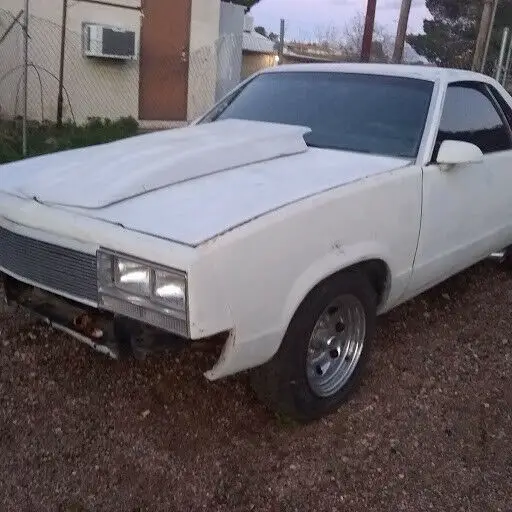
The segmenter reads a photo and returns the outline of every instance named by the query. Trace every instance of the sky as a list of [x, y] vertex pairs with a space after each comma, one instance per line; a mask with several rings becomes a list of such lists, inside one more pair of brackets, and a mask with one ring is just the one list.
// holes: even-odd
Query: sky
[[[353, 16], [366, 11], [367, 0], [261, 0], [250, 12], [255, 19], [255, 25], [263, 25], [267, 30], [279, 33], [280, 18], [285, 18], [287, 25], [287, 38], [296, 38], [305, 39], [314, 38], [316, 29], [320, 27], [327, 27], [335, 25], [342, 30]], [[401, 0], [377, 0], [376, 23], [384, 26], [391, 34], [395, 34], [399, 15]], [[430, 16], [425, 6], [425, 0], [413, 0], [409, 22], [408, 33], [414, 33], [421, 32], [423, 19]]]

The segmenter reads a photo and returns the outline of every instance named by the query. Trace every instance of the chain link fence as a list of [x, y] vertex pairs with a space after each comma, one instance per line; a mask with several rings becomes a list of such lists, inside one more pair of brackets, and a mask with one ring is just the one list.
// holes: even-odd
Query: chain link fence
[[[138, 102], [137, 87], [139, 75], [137, 62], [127, 62], [119, 66], [112, 66], [100, 61], [93, 63], [82, 57], [82, 34], [66, 29], [63, 118], [73, 122], [82, 123], [91, 117], [116, 118], [137, 115]], [[28, 119], [40, 121], [55, 121], [57, 113], [61, 35], [61, 27], [46, 19], [30, 16], [28, 26], [28, 61], [27, 112]], [[22, 114], [23, 79], [24, 61], [23, 48], [24, 28], [21, 23], [16, 23], [0, 45], [0, 115], [5, 118], [15, 118]], [[0, 30], [5, 29], [12, 20], [12, 13], [0, 9]]]
[[[10, 138], [14, 129], [16, 139], [21, 131], [25, 91], [27, 98], [27, 119], [30, 127], [54, 125], [58, 119], [59, 79], [62, 36], [65, 42], [62, 96], [62, 120], [66, 127], [87, 125], [91, 120], [106, 119], [113, 123], [127, 118], [132, 119], [142, 127], [156, 127], [179, 126], [203, 114], [248, 74], [243, 62], [243, 34], [225, 34], [210, 44], [193, 46], [187, 55], [173, 55], [169, 52], [136, 51], [136, 59], [92, 58], [84, 54], [85, 38], [84, 26], [77, 25], [76, 20], [63, 31], [61, 25], [52, 20], [30, 14], [26, 30], [22, 13], [0, 8], [0, 137], [5, 138], [5, 126], [9, 124]], [[27, 81], [26, 92], [24, 85], [24, 44], [25, 32], [28, 36]], [[275, 55], [260, 56], [256, 66], [275, 65]], [[135, 48], [139, 49], [140, 12], [133, 19], [137, 22]]]
[[[90, 118], [103, 118], [116, 119], [125, 117], [142, 118], [140, 110], [146, 104], [160, 104], [161, 116], [158, 112], [150, 113], [151, 120], [185, 121], [193, 119], [212, 107], [216, 101], [239, 83], [249, 73], [244, 68], [242, 56], [242, 35], [231, 34], [222, 36], [212, 44], [193, 49], [188, 56], [167, 57], [150, 66], [151, 82], [147, 86], [142, 80], [140, 59], [123, 60], [88, 58], [83, 55], [83, 33], [67, 29], [65, 33], [63, 96], [63, 119], [78, 124], [84, 123]], [[30, 120], [42, 122], [56, 120], [58, 105], [59, 66], [61, 51], [61, 26], [49, 20], [30, 15], [28, 27], [29, 48], [28, 53], [27, 115]], [[0, 46], [0, 118], [13, 119], [22, 115], [23, 111], [24, 34], [23, 17], [11, 27]], [[0, 36], [11, 26], [16, 14], [0, 8]], [[276, 64], [274, 54], [258, 56], [255, 68]]]
[[0, 115], [3, 117], [16, 115], [19, 110], [20, 93], [22, 85], [23, 70], [24, 62], [23, 55], [24, 33], [22, 22], [21, 15], [16, 16], [13, 14], [0, 8], [0, 34], [2, 38], [0, 45]]

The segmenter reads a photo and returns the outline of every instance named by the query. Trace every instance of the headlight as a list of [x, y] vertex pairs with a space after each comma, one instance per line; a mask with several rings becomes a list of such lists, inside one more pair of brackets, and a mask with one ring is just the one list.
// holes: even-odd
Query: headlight
[[175, 274], [159, 270], [155, 270], [154, 291], [154, 295], [157, 299], [167, 303], [171, 306], [179, 310], [185, 310], [186, 304], [186, 283], [184, 278]]
[[114, 257], [114, 285], [119, 288], [131, 293], [145, 297], [150, 297], [151, 293], [151, 270], [149, 267], [136, 262]]
[[156, 265], [101, 250], [98, 254], [98, 276], [100, 297], [109, 296], [115, 296], [137, 305], [147, 306], [154, 310], [160, 310], [170, 315], [174, 310], [181, 317], [185, 317], [187, 310], [187, 284], [186, 275], [178, 271], [160, 268]]

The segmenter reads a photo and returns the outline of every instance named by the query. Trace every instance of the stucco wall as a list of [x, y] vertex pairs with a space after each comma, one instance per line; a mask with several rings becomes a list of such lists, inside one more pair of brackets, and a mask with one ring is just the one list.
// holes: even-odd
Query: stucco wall
[[244, 52], [242, 62], [242, 79], [244, 79], [256, 72], [266, 68], [275, 66], [275, 55], [273, 54], [248, 53]]
[[192, 0], [191, 32], [190, 37], [189, 78], [188, 101], [188, 120], [194, 119], [209, 109], [215, 101], [217, 66], [216, 58], [217, 52], [217, 44], [219, 36], [220, 0]]
[[[140, 33], [141, 15], [139, 11], [70, 1], [68, 11], [64, 82], [69, 99], [65, 95], [64, 108], [64, 117], [69, 120], [73, 113], [77, 122], [82, 122], [92, 116], [115, 118], [131, 115], [138, 118], [138, 100], [139, 66], [138, 61], [122, 62], [85, 58], [82, 53], [82, 22], [89, 22], [118, 26], [136, 31], [137, 43]], [[29, 45], [29, 61], [37, 67], [29, 70], [29, 118], [55, 120], [57, 107], [57, 79], [59, 66], [62, 2], [55, 0], [32, 0], [30, 4]], [[19, 115], [21, 111], [22, 86], [19, 88], [23, 59], [23, 40], [21, 28], [17, 27], [0, 46], [0, 77], [19, 66], [0, 85], [0, 104], [3, 115]], [[23, 8], [24, 0], [2, 0], [0, 7], [0, 18], [5, 25], [7, 18], [5, 10], [14, 14]], [[129, 6], [140, 6], [140, 0], [115, 0]]]

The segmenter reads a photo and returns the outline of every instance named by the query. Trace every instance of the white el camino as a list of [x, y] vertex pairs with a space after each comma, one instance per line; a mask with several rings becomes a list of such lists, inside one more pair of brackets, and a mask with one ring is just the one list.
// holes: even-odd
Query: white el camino
[[370, 350], [376, 317], [490, 255], [497, 254], [508, 260], [512, 238], [512, 98], [494, 79], [467, 71], [408, 66], [353, 64], [281, 66], [252, 76], [190, 127], [142, 135], [112, 143], [28, 159], [0, 167], [0, 269], [7, 301], [29, 308], [51, 324], [114, 358], [130, 346], [136, 354], [196, 342], [223, 344], [220, 356], [205, 376], [212, 381], [249, 369], [255, 393], [272, 409], [302, 421], [312, 421], [336, 410], [357, 386]]

